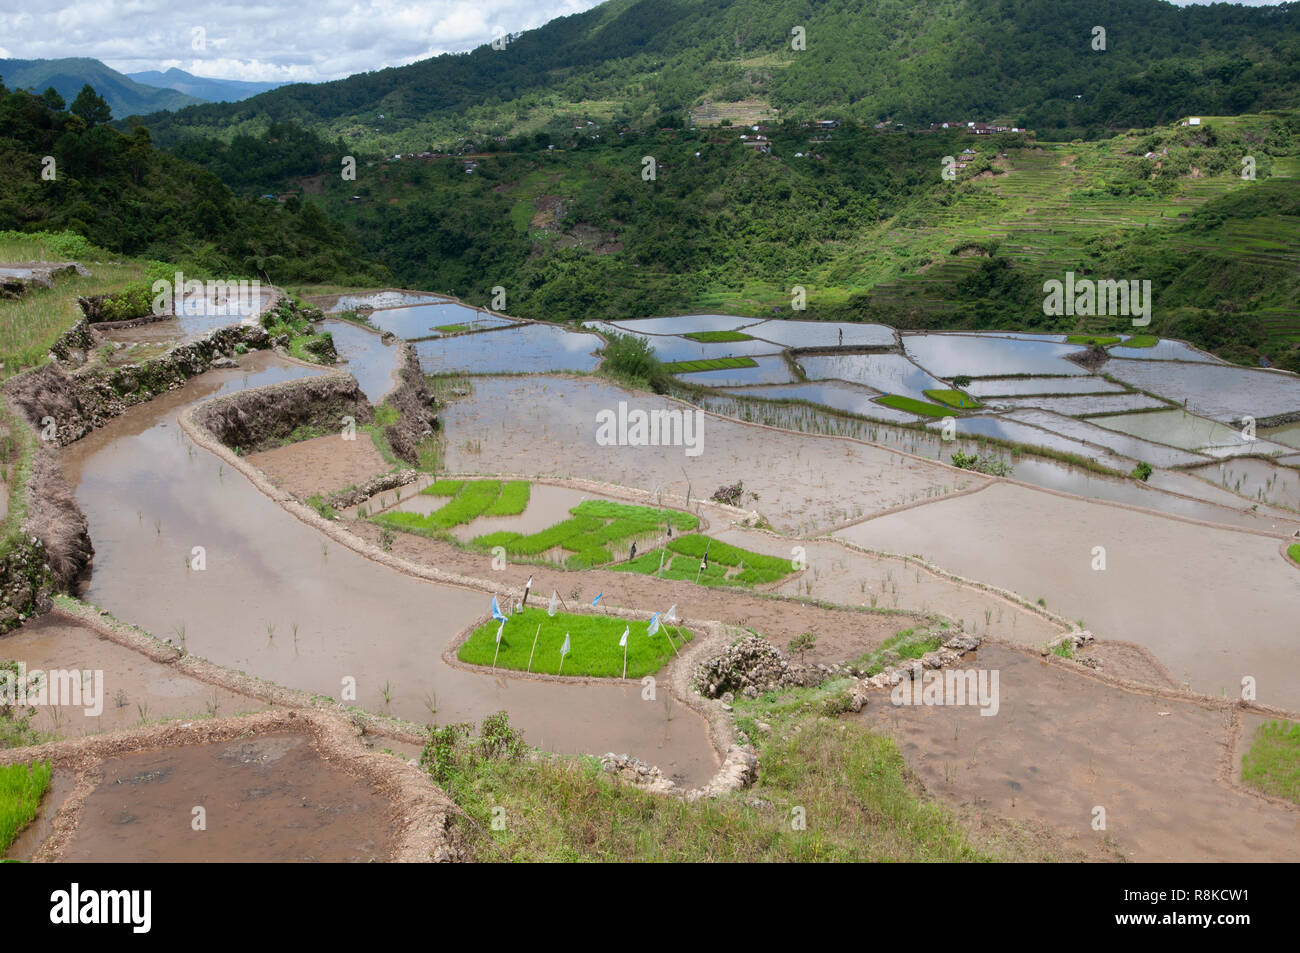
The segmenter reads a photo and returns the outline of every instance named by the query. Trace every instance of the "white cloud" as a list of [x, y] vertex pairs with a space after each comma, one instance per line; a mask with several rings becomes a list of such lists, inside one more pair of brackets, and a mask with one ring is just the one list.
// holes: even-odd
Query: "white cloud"
[[[162, 0], [49, 0], [38, 10], [27, 0], [0, 0], [0, 34], [6, 38], [1, 57], [29, 59], [76, 57], [94, 57], [123, 72], [176, 67], [200, 76], [257, 81], [321, 81], [417, 61], [440, 53], [470, 50], [506, 33], [535, 28], [550, 20], [594, 7], [600, 0], [315, 0], [310, 4], [272, 0], [266, 2], [199, 0], [184, 5]], [[194, 48], [195, 28], [203, 29], [203, 47]]]

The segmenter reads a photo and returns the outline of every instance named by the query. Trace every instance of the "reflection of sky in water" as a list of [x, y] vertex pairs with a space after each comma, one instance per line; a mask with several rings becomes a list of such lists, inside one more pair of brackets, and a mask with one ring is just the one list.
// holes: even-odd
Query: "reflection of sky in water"
[[384, 308], [391, 308], [428, 301], [441, 301], [445, 299], [438, 295], [430, 293], [402, 292], [387, 291], [365, 294], [356, 294], [342, 295], [330, 307], [326, 313], [333, 313], [350, 310], [355, 310], [361, 307]]
[[241, 323], [262, 310], [264, 300], [269, 302], [270, 294], [260, 290], [255, 295], [250, 286], [243, 294], [236, 287], [228, 297], [221, 299], [194, 294], [174, 303], [174, 310], [182, 334], [188, 336], [205, 333], [223, 327]]
[[1179, 360], [1214, 363], [1221, 363], [1209, 355], [1202, 353], [1188, 345], [1178, 341], [1160, 340], [1153, 347], [1133, 348], [1117, 345], [1108, 349], [1113, 357], [1154, 360]]
[[593, 370], [599, 361], [594, 353], [602, 347], [603, 341], [594, 334], [567, 331], [555, 325], [528, 324], [519, 327], [418, 342], [415, 346], [423, 370], [427, 373], [446, 373], [450, 372], [485, 373], [538, 372], [552, 370]]
[[1003, 337], [971, 335], [927, 334], [923, 335], [902, 335], [905, 350], [916, 362], [937, 376], [951, 378], [958, 375], [983, 376], [1014, 374], [1058, 374], [1081, 375], [1087, 373], [1084, 368], [1064, 359], [1064, 355], [1080, 351], [1080, 347], [1044, 341], [1014, 339]]
[[1167, 407], [1166, 403], [1147, 395], [1139, 393], [1121, 393], [1117, 394], [1067, 396], [1061, 397], [1027, 396], [1021, 397], [990, 397], [986, 402], [988, 406], [1001, 409], [1034, 407], [1069, 416], [1108, 413], [1115, 413], [1152, 408]]
[[809, 354], [798, 361], [810, 379], [839, 379], [867, 385], [887, 394], [897, 394], [923, 400], [930, 400], [923, 393], [925, 389], [944, 388], [948, 387], [898, 353], [823, 356]]
[[348, 362], [341, 365], [342, 369], [353, 374], [366, 397], [376, 405], [393, 385], [392, 375], [397, 365], [399, 346], [397, 342], [385, 343], [379, 335], [361, 328], [346, 321], [328, 320], [321, 323], [321, 330], [330, 332], [341, 360]]
[[1037, 409], [1015, 410], [1006, 416], [1017, 421], [1041, 427], [1050, 431], [1105, 447], [1132, 459], [1144, 461], [1156, 466], [1167, 467], [1194, 464], [1205, 458], [1192, 453], [1107, 429], [1088, 422]]
[[757, 323], [759, 318], [711, 314], [701, 314], [653, 318], [622, 320], [615, 322], [616, 326], [625, 330], [654, 334], [677, 334], [698, 331], [735, 330], [747, 325]]
[[441, 335], [437, 328], [469, 323], [474, 328], [509, 326], [512, 322], [454, 302], [442, 303], [373, 311], [369, 317], [371, 324], [384, 331], [409, 339]]
[[679, 374], [682, 380], [706, 386], [742, 386], [748, 384], [786, 383], [793, 379], [790, 369], [782, 356], [755, 358], [757, 367], [743, 367]]
[[[778, 343], [786, 347], [799, 347], [848, 346], [892, 346], [895, 342], [893, 329], [884, 325], [841, 322], [823, 322], [773, 319], [745, 328], [744, 333]], [[843, 342], [840, 341], [839, 331], [843, 331]]]
[[965, 390], [973, 396], [980, 398], [996, 395], [1020, 395], [1109, 392], [1121, 392], [1125, 389], [1120, 385], [1092, 375], [1084, 377], [1065, 378], [1057, 377], [1023, 378], [1008, 378], [988, 380], [974, 380]]
[[[955, 417], [957, 434], [991, 437], [1027, 445], [1074, 453], [1086, 457], [1097, 458], [1098, 451], [1078, 441], [1025, 424], [990, 416]], [[944, 425], [941, 420], [928, 425], [936, 430]]]
[[1107, 374], [1140, 389], [1155, 393], [1186, 406], [1187, 410], [1203, 416], [1231, 422], [1246, 416], [1259, 418], [1300, 410], [1300, 377], [1284, 372], [1257, 370], [1216, 363], [1180, 363], [1168, 361], [1113, 359], [1103, 367]]
[[871, 389], [840, 381], [820, 381], [778, 386], [752, 388], [728, 389], [726, 392], [737, 396], [771, 400], [790, 399], [800, 399], [849, 413], [896, 422], [915, 422], [918, 418], [914, 415], [872, 401], [874, 393]]

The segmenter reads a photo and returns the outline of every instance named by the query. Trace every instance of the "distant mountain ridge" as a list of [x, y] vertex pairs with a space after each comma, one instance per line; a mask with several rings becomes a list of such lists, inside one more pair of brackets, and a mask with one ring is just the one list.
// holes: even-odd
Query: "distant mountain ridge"
[[273, 82], [256, 82], [200, 77], [174, 67], [164, 71], [153, 70], [124, 74], [137, 83], [162, 89], [169, 89], [199, 99], [212, 102], [237, 102], [258, 94], [270, 91], [286, 84]]
[[[1294, 107], [1300, 103], [1300, 3], [1250, 8], [1226, 4], [1178, 7], [1161, 0], [746, 0], [610, 0], [592, 9], [511, 37], [502, 50], [488, 46], [328, 82], [287, 86], [236, 104], [211, 104], [149, 119], [150, 128], [163, 144], [198, 131], [211, 135], [242, 123], [292, 122], [383, 149], [538, 127], [563, 111], [590, 112], [603, 102], [616, 104], [606, 120], [642, 124], [666, 113], [681, 118], [705, 103], [760, 102], [787, 117], [901, 121], [910, 127], [959, 118], [1003, 120], [1009, 124], [1092, 135], [1161, 124], [1185, 115], [1218, 115]], [[1106, 28], [1104, 50], [1093, 33], [1098, 24]]]
[[205, 99], [171, 89], [164, 89], [140, 83], [93, 58], [66, 58], [62, 59], [0, 59], [0, 78], [11, 89], [31, 89], [39, 93], [51, 86], [70, 103], [87, 83], [109, 103], [114, 119], [172, 110], [205, 102]]

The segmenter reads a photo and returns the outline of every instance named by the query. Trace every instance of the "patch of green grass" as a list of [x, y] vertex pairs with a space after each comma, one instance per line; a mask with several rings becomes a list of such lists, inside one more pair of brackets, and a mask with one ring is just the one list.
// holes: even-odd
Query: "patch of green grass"
[[874, 399], [877, 403], [897, 409], [925, 416], [936, 417], [944, 417], [951, 415], [951, 408], [937, 404], [929, 403], [900, 395], [886, 395]]
[[1122, 347], [1147, 348], [1155, 346], [1160, 339], [1154, 335], [1134, 335], [1127, 340], [1122, 342]]
[[1256, 730], [1251, 748], [1243, 757], [1242, 777], [1243, 782], [1265, 793], [1300, 804], [1300, 723], [1274, 720], [1260, 725]]
[[487, 512], [497, 501], [502, 491], [502, 481], [490, 480], [465, 481], [449, 502], [431, 513], [423, 514], [401, 511], [383, 513], [374, 518], [379, 522], [406, 531], [424, 534], [434, 534], [471, 521]]
[[1094, 345], [1105, 347], [1121, 342], [1121, 337], [1117, 336], [1090, 335], [1084, 334], [1071, 334], [1067, 336], [1067, 343], [1074, 345], [1090, 346]]
[[469, 330], [471, 325], [464, 323], [458, 324], [451, 324], [439, 326], [435, 326], [435, 330], [445, 334], [454, 334]]
[[927, 653], [938, 649], [944, 642], [943, 636], [925, 631], [918, 632], [914, 629], [910, 628], [901, 631], [883, 642], [876, 648], [849, 662], [851, 667], [865, 672], [867, 676], [876, 675], [888, 666], [897, 664], [902, 661], [918, 659]]
[[495, 501], [489, 506], [484, 515], [493, 516], [508, 516], [521, 514], [527, 506], [530, 500], [530, 484], [526, 481], [507, 481], [502, 486], [500, 494]]
[[748, 340], [754, 340], [752, 336], [739, 331], [731, 330], [721, 330], [717, 331], [702, 331], [685, 333], [682, 337], [702, 343], [711, 343], [734, 342]]
[[[701, 585], [715, 585], [756, 586], [774, 582], [795, 571], [789, 558], [768, 556], [728, 545], [703, 534], [691, 534], [674, 538], [668, 545], [666, 554], [658, 549], [642, 554], [632, 561], [612, 568], [616, 570], [652, 575], [659, 575], [662, 557], [664, 578], [693, 581], [698, 577]], [[709, 563], [701, 574], [701, 560], [707, 549]]]
[[1053, 654], [1061, 658], [1072, 659], [1075, 657], [1075, 648], [1072, 639], [1066, 638], [1054, 645], [1051, 650]]
[[1297, 563], [1300, 564], [1300, 544], [1290, 544], [1287, 551], [1290, 558]]
[[714, 359], [676, 362], [664, 364], [664, 369], [671, 374], [691, 373], [727, 369], [755, 367], [759, 365], [754, 359], [747, 357], [727, 357]]
[[965, 409], [978, 409], [982, 407], [979, 401], [959, 389], [928, 389], [924, 391], [926, 396], [937, 402], [951, 407]]
[[[495, 654], [497, 668], [526, 670], [532, 653], [531, 671], [552, 674], [620, 678], [623, 672], [624, 650], [618, 643], [625, 628], [630, 629], [627, 647], [627, 677], [631, 679], [657, 672], [675, 653], [663, 628], [653, 636], [647, 636], [648, 620], [629, 621], [610, 617], [559, 612], [551, 618], [543, 608], [527, 608], [517, 612], [506, 621], [498, 654], [496, 636], [501, 623], [492, 619], [478, 627], [458, 650], [457, 657], [466, 663], [491, 666]], [[691, 637], [686, 631], [673, 627], [671, 637], [678, 646]], [[561, 665], [560, 652], [566, 633], [570, 636], [570, 651]], [[535, 635], [537, 639], [535, 653], [532, 648]]]
[[20, 764], [0, 766], [0, 855], [7, 851], [19, 833], [38, 813], [40, 801], [50, 784], [51, 772], [49, 762], [38, 762], [31, 765]]
[[665, 531], [665, 524], [671, 524], [678, 532], [696, 529], [699, 519], [692, 514], [673, 510], [665, 510], [604, 500], [587, 500], [572, 508], [570, 518], [536, 533], [526, 535], [505, 531], [483, 535], [472, 541], [476, 548], [504, 547], [509, 555], [517, 557], [535, 557], [557, 548], [572, 554], [565, 559], [566, 568], [585, 569], [613, 562], [615, 557], [608, 547], [612, 543], [622, 544], [648, 537], [657, 537]]
[[[1041, 857], [1027, 844], [996, 844], [996, 854], [971, 841], [952, 811], [918, 791], [894, 742], [853, 720], [833, 721], [810, 713], [823, 702], [818, 690], [806, 690], [754, 701], [737, 699], [737, 711], [745, 724], [769, 723], [770, 734], [751, 733], [764, 767], [755, 786], [718, 798], [692, 801], [652, 794], [609, 778], [594, 758], [482, 756], [492, 737], [474, 739], [465, 734], [449, 745], [445, 728], [432, 738], [421, 761], [468, 816], [452, 821], [465, 827], [476, 860], [523, 862], [643, 862], [984, 861]], [[505, 829], [492, 830], [492, 818], [501, 816], [504, 808]]]

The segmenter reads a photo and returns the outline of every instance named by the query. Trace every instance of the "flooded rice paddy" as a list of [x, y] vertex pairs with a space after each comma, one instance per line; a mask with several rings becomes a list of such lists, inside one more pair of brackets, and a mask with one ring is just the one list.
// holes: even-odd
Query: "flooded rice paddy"
[[510, 326], [516, 322], [481, 310], [454, 302], [441, 302], [404, 307], [378, 310], [369, 313], [369, 322], [381, 330], [409, 340], [431, 337], [439, 337], [466, 331]]
[[1227, 364], [1115, 359], [1104, 364], [1105, 373], [1134, 387], [1158, 394], [1179, 404], [1192, 413], [1230, 423], [1247, 416], [1258, 419], [1284, 413], [1300, 412], [1300, 376], [1283, 372], [1245, 368]]
[[935, 375], [947, 379], [960, 375], [975, 377], [1023, 374], [1034, 375], [1084, 375], [1087, 371], [1064, 357], [1069, 354], [1077, 353], [1082, 349], [1077, 346], [1044, 341], [1018, 339], [993, 335], [925, 333], [902, 335], [903, 346], [908, 356]]
[[604, 341], [595, 334], [570, 331], [558, 325], [527, 324], [504, 329], [417, 342], [415, 346], [423, 371], [428, 374], [462, 373], [477, 374], [507, 374], [558, 370], [591, 371], [599, 364], [596, 352], [603, 348]]
[[896, 394], [930, 402], [924, 390], [947, 388], [946, 384], [901, 354], [882, 353], [878, 354], [806, 355], [799, 357], [799, 364], [809, 379], [818, 380], [838, 379], [870, 387], [884, 394]]

